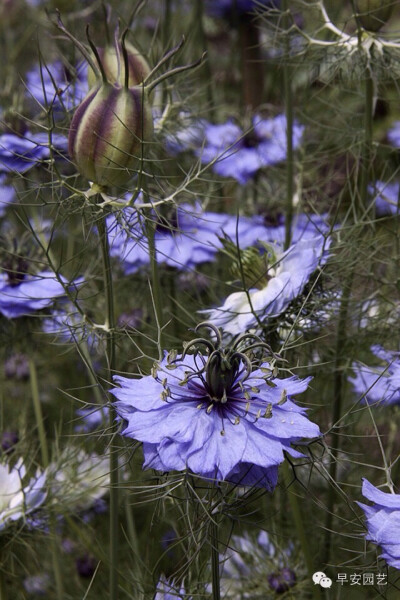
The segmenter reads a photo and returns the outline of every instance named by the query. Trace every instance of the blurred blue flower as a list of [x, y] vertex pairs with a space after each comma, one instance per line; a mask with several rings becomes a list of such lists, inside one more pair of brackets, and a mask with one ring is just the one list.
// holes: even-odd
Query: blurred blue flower
[[[242, 185], [252, 178], [259, 169], [276, 164], [285, 160], [287, 153], [286, 128], [286, 115], [279, 115], [275, 118], [265, 119], [259, 116], [253, 117], [253, 124], [250, 130], [244, 131], [232, 121], [217, 125], [204, 123], [202, 139], [197, 131], [198, 148], [196, 152], [204, 164], [214, 161], [212, 168], [215, 173], [222, 176], [235, 178]], [[305, 127], [295, 122], [293, 128], [293, 149], [299, 148]], [[192, 148], [195, 137], [188, 136], [186, 148], [184, 143], [185, 139], [182, 135], [175, 150], [180, 149]], [[199, 121], [198, 129], [202, 126]]]
[[400, 186], [398, 182], [388, 183], [381, 181], [376, 181], [375, 184], [369, 186], [368, 190], [370, 195], [374, 197], [375, 208], [377, 216], [396, 215], [398, 212]]
[[261, 11], [263, 7], [275, 7], [279, 6], [279, 0], [206, 0], [206, 9], [209, 14], [216, 17], [230, 17], [235, 8], [240, 15], [257, 11]]
[[86, 408], [78, 409], [76, 410], [76, 414], [79, 418], [79, 424], [74, 427], [74, 431], [80, 433], [87, 433], [95, 430], [104, 425], [108, 422], [109, 414], [109, 410], [108, 406], [104, 405], [105, 406], [94, 406]]
[[41, 573], [36, 575], [26, 577], [23, 581], [23, 585], [25, 590], [29, 595], [42, 596], [47, 596], [50, 583], [50, 577], [48, 573]]
[[217, 308], [202, 310], [201, 313], [206, 314], [208, 320], [217, 327], [222, 328], [224, 332], [233, 335], [240, 334], [253, 328], [258, 328], [259, 322], [264, 319], [278, 316], [286, 310], [292, 300], [301, 294], [312, 273], [319, 267], [325, 264], [327, 260], [330, 241], [324, 234], [310, 236], [306, 235], [293, 244], [285, 252], [278, 246], [270, 249], [269, 264], [257, 283], [259, 288], [252, 287], [247, 291], [234, 292], [227, 297], [223, 305]]
[[379, 403], [385, 405], [399, 404], [400, 400], [400, 352], [387, 351], [378, 345], [373, 345], [371, 348], [372, 353], [382, 361], [386, 362], [385, 366], [368, 367], [358, 362], [353, 363], [354, 376], [348, 378], [352, 384], [355, 392], [370, 403]]
[[289, 445], [303, 438], [314, 438], [320, 435], [318, 426], [308, 420], [303, 409], [296, 405], [290, 397], [306, 390], [311, 378], [301, 380], [296, 377], [283, 379], [273, 378], [268, 362], [255, 369], [246, 356], [238, 350], [239, 340], [228, 349], [221, 348], [220, 332], [212, 328], [218, 339], [216, 346], [204, 340], [210, 354], [203, 356], [200, 352], [190, 355], [185, 353], [174, 360], [168, 355], [153, 369], [152, 375], [138, 379], [115, 376], [114, 380], [120, 387], [113, 389], [116, 411], [125, 423], [122, 435], [142, 441], [145, 461], [144, 467], [164, 471], [188, 469], [196, 474], [210, 479], [264, 487], [271, 490], [277, 485], [278, 466], [284, 459], [284, 451], [295, 457], [303, 456]]
[[176, 584], [174, 580], [169, 580], [162, 574], [158, 582], [157, 586], [156, 593], [153, 600], [191, 600], [191, 597], [187, 596], [183, 585]]
[[364, 510], [367, 522], [368, 532], [365, 538], [380, 546], [384, 552], [380, 555], [390, 566], [400, 569], [400, 539], [399, 535], [400, 527], [400, 494], [385, 493], [374, 486], [364, 477], [362, 487], [362, 494], [368, 500], [374, 503], [372, 506], [357, 502], [358, 505]]
[[[0, 273], [0, 313], [9, 319], [20, 317], [24, 315], [29, 315], [36, 311], [47, 307], [53, 304], [55, 298], [66, 295], [63, 285], [56, 278], [53, 272], [49, 271], [44, 271], [33, 275], [25, 273], [22, 269], [16, 273], [4, 272]], [[67, 285], [73, 286], [79, 284], [82, 280], [78, 280]], [[62, 278], [62, 281], [66, 284], [68, 283], [66, 279]]]
[[390, 144], [397, 148], [400, 148], [400, 121], [395, 121], [390, 129], [388, 130], [387, 135], [388, 140]]
[[[241, 247], [246, 247], [268, 237], [268, 230], [262, 216], [248, 217], [237, 217], [233, 215], [202, 210], [199, 202], [195, 206], [184, 204], [178, 207], [170, 220], [156, 219], [155, 244], [158, 262], [183, 270], [193, 269], [197, 265], [214, 259], [215, 255], [223, 246], [221, 239], [224, 235], [235, 241], [237, 236]], [[108, 231], [111, 255], [122, 259], [125, 273], [131, 274], [136, 272], [142, 267], [150, 263], [147, 238], [145, 234], [145, 219], [133, 208], [127, 208], [117, 216], [112, 215], [107, 218]]]
[[53, 335], [59, 343], [76, 343], [85, 342], [90, 350], [94, 349], [99, 346], [100, 338], [96, 336], [92, 329], [88, 325], [83, 316], [72, 303], [67, 302], [63, 302], [62, 307], [53, 310], [51, 315], [42, 320], [42, 328], [45, 333]]
[[7, 206], [14, 200], [15, 196], [15, 192], [13, 187], [6, 184], [6, 175], [0, 175], [0, 217], [3, 217], [6, 211]]
[[76, 73], [72, 72], [60, 61], [56, 61], [50, 65], [38, 64], [29, 71], [26, 76], [26, 96], [34, 100], [44, 109], [51, 108], [56, 115], [60, 113], [74, 109], [81, 102], [88, 92], [87, 73], [87, 66], [86, 62], [80, 63], [76, 69]]
[[24, 173], [42, 161], [50, 157], [49, 138], [51, 140], [51, 144], [55, 155], [66, 154], [68, 146], [67, 139], [65, 136], [58, 134], [52, 134], [50, 138], [47, 133], [32, 133], [26, 132], [24, 138], [13, 134], [4, 134], [0, 136], [0, 172], [7, 172]]

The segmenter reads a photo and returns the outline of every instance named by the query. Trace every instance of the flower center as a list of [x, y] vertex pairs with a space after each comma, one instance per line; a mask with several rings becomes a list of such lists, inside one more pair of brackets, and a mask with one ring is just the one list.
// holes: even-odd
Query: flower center
[[8, 278], [8, 284], [13, 287], [18, 286], [25, 278], [27, 274], [28, 270], [28, 263], [24, 258], [10, 254], [3, 258], [2, 265], [3, 270], [6, 274]]
[[237, 379], [239, 370], [240, 360], [238, 356], [228, 357], [221, 350], [217, 350], [212, 353], [207, 362], [205, 375], [207, 390], [212, 402], [219, 402], [223, 404], [227, 402], [229, 394]]

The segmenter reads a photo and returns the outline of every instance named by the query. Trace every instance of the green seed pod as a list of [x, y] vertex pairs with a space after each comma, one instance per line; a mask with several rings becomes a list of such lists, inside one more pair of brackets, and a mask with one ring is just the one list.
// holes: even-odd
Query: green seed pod
[[122, 187], [126, 185], [139, 165], [141, 153], [142, 143], [150, 140], [153, 132], [153, 124], [151, 106], [145, 89], [141, 86], [129, 88], [116, 86], [104, 81], [104, 83], [92, 89], [76, 110], [71, 123], [69, 134], [69, 155], [83, 176], [100, 186], [113, 186]]
[[[111, 83], [118, 85], [124, 85], [125, 74], [122, 47], [121, 42], [118, 42], [118, 47], [110, 45], [104, 48], [96, 48], [103, 67], [107, 80]], [[150, 67], [145, 59], [133, 45], [126, 41], [124, 41], [127, 54], [129, 75], [128, 86], [133, 87], [141, 83], [151, 71]], [[97, 76], [89, 66], [88, 73], [88, 82], [90, 88], [97, 83]]]
[[395, 0], [356, 0], [355, 4], [357, 12], [357, 19], [363, 28], [369, 31], [376, 32], [389, 20], [393, 8], [395, 4]]

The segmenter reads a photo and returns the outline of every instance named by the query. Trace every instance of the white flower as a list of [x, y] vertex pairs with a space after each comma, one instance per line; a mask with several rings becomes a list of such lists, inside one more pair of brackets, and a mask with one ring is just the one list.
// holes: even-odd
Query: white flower
[[49, 473], [51, 476], [51, 486], [53, 497], [58, 501], [66, 505], [70, 511], [88, 509], [108, 492], [110, 480], [109, 473], [109, 462], [108, 457], [99, 455], [95, 453], [88, 454], [83, 450], [76, 450], [73, 448], [67, 448], [60, 456], [58, 460], [49, 467]]
[[26, 476], [26, 470], [21, 457], [12, 469], [8, 464], [0, 464], [0, 531], [4, 529], [13, 522], [27, 515], [39, 507], [45, 500], [47, 493], [44, 488], [46, 477], [45, 473], [38, 470], [36, 475], [24, 486], [23, 481]]

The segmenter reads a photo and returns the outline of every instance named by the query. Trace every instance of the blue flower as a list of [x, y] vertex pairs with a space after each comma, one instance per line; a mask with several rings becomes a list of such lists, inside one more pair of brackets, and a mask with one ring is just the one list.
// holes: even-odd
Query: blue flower
[[81, 63], [76, 70], [76, 76], [73, 75], [61, 61], [56, 61], [49, 65], [37, 65], [27, 73], [26, 92], [26, 96], [35, 100], [39, 105], [45, 109], [51, 108], [56, 115], [66, 110], [72, 110], [81, 102], [88, 92], [87, 73], [87, 63]]
[[208, 339], [202, 341], [208, 349], [208, 354], [185, 354], [188, 349], [196, 340], [187, 346], [184, 354], [173, 360], [167, 355], [153, 370], [152, 375], [137, 380], [116, 376], [115, 381], [120, 387], [113, 389], [116, 411], [125, 423], [123, 435], [143, 442], [144, 467], [164, 471], [189, 469], [193, 473], [209, 479], [258, 486], [272, 490], [277, 483], [278, 466], [284, 459], [284, 451], [295, 457], [302, 456], [290, 446], [302, 438], [314, 438], [320, 435], [318, 426], [308, 420], [304, 410], [291, 401], [291, 396], [306, 391], [311, 378], [301, 380], [294, 376], [284, 379], [273, 378], [270, 364], [266, 363], [255, 369], [247, 356], [238, 349], [242, 342], [239, 338], [229, 349], [221, 348], [220, 332], [207, 324], [201, 324], [212, 328], [217, 340], [215, 347]]
[[392, 126], [389, 130], [387, 134], [388, 142], [389, 140], [390, 144], [397, 148], [400, 148], [400, 121], [395, 121]]
[[372, 506], [357, 502], [358, 505], [364, 510], [368, 528], [366, 539], [371, 541], [380, 546], [384, 552], [380, 555], [390, 566], [400, 569], [400, 539], [399, 535], [400, 527], [400, 494], [385, 493], [373, 486], [367, 479], [363, 478], [362, 493], [365, 498], [374, 503]]
[[369, 185], [369, 192], [374, 198], [375, 208], [377, 216], [394, 215], [398, 214], [399, 192], [399, 183], [386, 183], [382, 181], [376, 181], [374, 185]]
[[99, 345], [99, 338], [90, 330], [81, 313], [74, 307], [72, 303], [63, 303], [62, 308], [53, 310], [51, 315], [43, 320], [42, 324], [42, 328], [45, 333], [53, 335], [61, 343], [79, 343], [84, 341], [91, 350]]
[[[213, 260], [217, 252], [223, 248], [222, 235], [235, 240], [238, 235], [240, 247], [246, 247], [268, 237], [268, 230], [262, 217], [241, 217], [202, 210], [200, 203], [196, 203], [194, 207], [186, 203], [177, 208], [175, 213], [170, 220], [156, 219], [155, 244], [158, 262], [180, 269], [187, 270], [193, 269], [199, 264]], [[125, 273], [130, 274], [137, 272], [140, 268], [149, 264], [149, 252], [147, 239], [145, 235], [145, 221], [138, 211], [133, 208], [126, 208], [122, 213], [116, 217], [112, 215], [107, 218], [108, 231], [111, 255], [122, 259]]]
[[4, 216], [7, 206], [14, 200], [15, 196], [15, 192], [12, 186], [5, 185], [6, 176], [2, 175], [0, 178], [0, 217]]
[[206, 0], [206, 8], [209, 14], [216, 17], [230, 17], [235, 8], [238, 13], [242, 15], [256, 11], [260, 11], [263, 7], [275, 7], [279, 5], [279, 0]]
[[[0, 172], [9, 172], [24, 173], [42, 161], [50, 157], [49, 140], [49, 135], [46, 133], [31, 133], [27, 132], [23, 138], [14, 134], [4, 134], [0, 136]], [[68, 146], [66, 137], [58, 134], [52, 134], [50, 139], [55, 155], [60, 153], [65, 154]]]
[[186, 596], [185, 590], [183, 585], [176, 584], [174, 580], [169, 580], [162, 574], [157, 585], [156, 593], [153, 600], [191, 600], [191, 597]]
[[[35, 275], [26, 274], [22, 268], [16, 272], [12, 272], [0, 273], [0, 313], [9, 319], [31, 314], [36, 311], [47, 307], [53, 304], [54, 299], [65, 295], [65, 290], [63, 286], [56, 278], [53, 272], [45, 271], [39, 273]], [[67, 285], [67, 281], [62, 277], [62, 281]], [[80, 280], [71, 285], [80, 284]]]
[[23, 585], [26, 592], [30, 595], [40, 596], [44, 596], [48, 595], [48, 591], [50, 586], [50, 577], [48, 573], [42, 573], [32, 576], [25, 577], [23, 581]]
[[[251, 129], [245, 132], [231, 120], [219, 125], [205, 124], [202, 142], [202, 147], [197, 150], [197, 154], [203, 163], [214, 161], [212, 168], [215, 173], [224, 177], [231, 177], [237, 180], [242, 185], [252, 178], [259, 169], [276, 164], [285, 160], [287, 153], [286, 128], [286, 115], [279, 115], [274, 118], [264, 119], [259, 116], [253, 117], [253, 125]], [[293, 128], [293, 148], [297, 149], [301, 143], [304, 127], [295, 121]], [[183, 138], [179, 144], [183, 148]], [[193, 137], [190, 142], [189, 149], [192, 145]]]
[[353, 386], [356, 393], [363, 396], [370, 403], [380, 403], [386, 405], [398, 404], [400, 401], [400, 352], [385, 351], [380, 345], [374, 345], [370, 347], [374, 355], [386, 363], [386, 366], [367, 367], [357, 362], [353, 363], [354, 376], [349, 378]]
[[325, 263], [328, 257], [329, 241], [323, 234], [311, 237], [306, 236], [293, 244], [284, 252], [279, 247], [271, 248], [269, 259], [272, 263], [264, 274], [268, 279], [265, 285], [260, 278], [259, 288], [252, 287], [247, 291], [234, 292], [227, 297], [223, 305], [217, 308], [203, 310], [199, 312], [207, 315], [207, 319], [217, 327], [222, 328], [224, 332], [233, 335], [240, 334], [253, 328], [258, 328], [259, 322], [267, 318], [276, 317], [284, 312], [289, 305], [303, 290], [311, 275], [317, 268]]
[[86, 408], [78, 409], [77, 408], [76, 413], [79, 418], [79, 424], [75, 426], [74, 431], [78, 433], [87, 433], [95, 430], [104, 425], [108, 420], [109, 410], [108, 406], [104, 405], [102, 406], [94, 406]]

